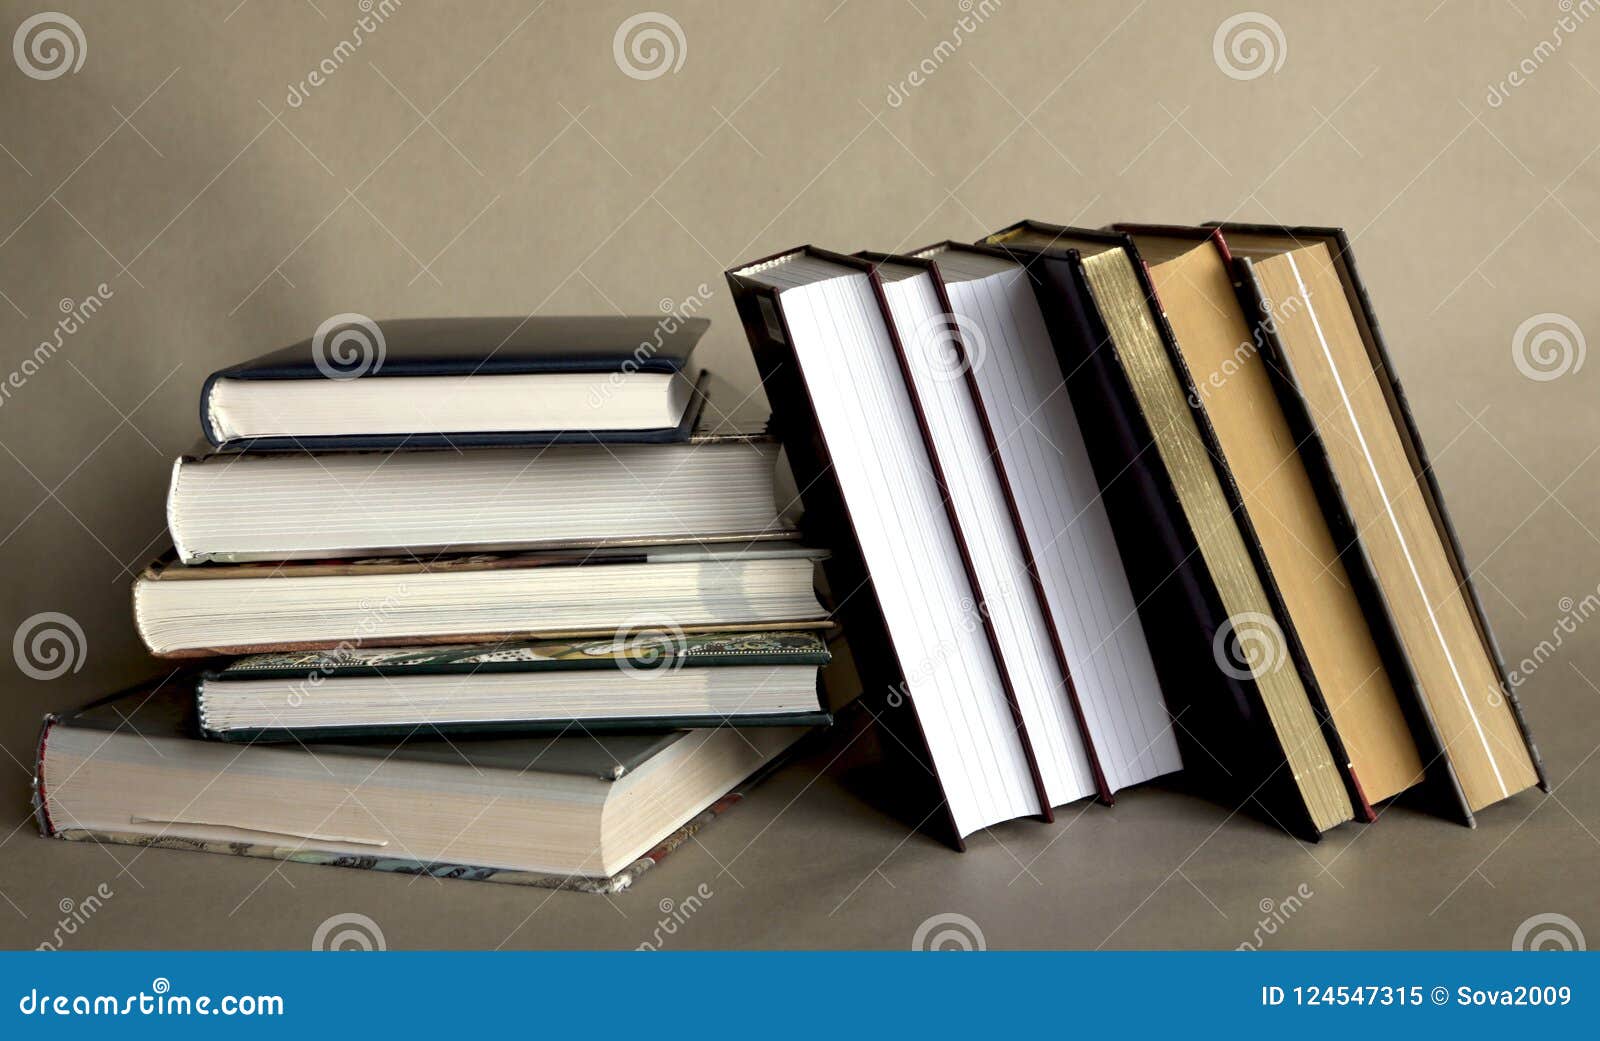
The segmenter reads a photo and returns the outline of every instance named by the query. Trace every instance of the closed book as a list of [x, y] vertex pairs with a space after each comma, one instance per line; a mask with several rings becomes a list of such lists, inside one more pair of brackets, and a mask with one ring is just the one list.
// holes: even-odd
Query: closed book
[[809, 726], [829, 723], [818, 696], [817, 673], [831, 658], [818, 634], [806, 631], [685, 633], [665, 624], [622, 631], [608, 638], [406, 648], [368, 648], [254, 655], [201, 675], [196, 696], [201, 733], [220, 740], [258, 742], [320, 740], [335, 737], [405, 737], [420, 733], [450, 734], [699, 728], [726, 726]]
[[1348, 235], [1339, 228], [1227, 223], [1217, 225], [1229, 246], [1240, 293], [1254, 304], [1262, 348], [1269, 353], [1285, 413], [1295, 418], [1307, 466], [1317, 476], [1348, 567], [1373, 622], [1392, 649], [1395, 681], [1414, 703], [1413, 719], [1423, 753], [1448, 765], [1436, 788], [1447, 812], [1472, 825], [1477, 811], [1533, 786], [1549, 791], [1548, 777], [1495, 640], [1371, 301], [1357, 270]]
[[575, 442], [681, 441], [688, 437], [699, 405], [689, 364], [694, 347], [710, 323], [703, 318], [677, 316], [557, 316], [373, 319], [348, 313], [329, 320], [306, 340], [210, 374], [201, 390], [200, 419], [206, 438], [216, 447], [257, 451], [545, 444]]
[[624, 889], [737, 801], [741, 792], [780, 763], [806, 728], [768, 728], [518, 737], [493, 736], [294, 746], [229, 745], [197, 739], [189, 677], [177, 676], [110, 696], [76, 711], [47, 716], [36, 748], [34, 810], [42, 834], [57, 839], [241, 855], [295, 862], [606, 893]]
[[665, 444], [565, 444], [542, 447], [487, 447], [464, 453], [452, 450], [299, 452], [189, 455], [175, 462], [167, 502], [168, 528], [183, 563], [295, 560], [387, 555], [432, 556], [477, 551], [744, 541], [792, 537], [793, 524], [776, 501], [774, 479], [778, 445], [763, 430], [702, 429], [686, 442]]
[[153, 655], [177, 658], [330, 648], [498, 642], [502, 640], [610, 635], [620, 629], [669, 624], [686, 633], [719, 629], [828, 628], [828, 614], [814, 592], [814, 565], [825, 553], [790, 541], [746, 542], [435, 557], [376, 557], [342, 560], [187, 566], [169, 556], [147, 567], [133, 583], [133, 613], [137, 630]]
[[965, 835], [998, 821], [1052, 813], [1027, 730], [950, 496], [945, 467], [928, 449], [927, 431], [901, 367], [907, 349], [885, 298], [878, 268], [871, 261], [805, 246], [731, 269], [727, 277], [773, 409], [772, 430], [783, 442], [805, 504], [807, 534], [830, 551], [824, 568], [867, 700], [888, 737], [882, 745], [897, 761], [897, 786], [912, 820], [962, 849]]
[[1422, 781], [1426, 766], [1439, 776], [1450, 769], [1444, 757], [1419, 750], [1415, 698], [1405, 684], [1390, 680], [1398, 665], [1383, 625], [1341, 559], [1344, 545], [1329, 517], [1328, 486], [1303, 459], [1305, 413], [1283, 406], [1276, 386], [1280, 371], [1265, 340], [1275, 319], [1255, 300], [1237, 294], [1227, 244], [1218, 229], [1118, 224], [1117, 229], [1131, 234], [1150, 268], [1152, 281], [1198, 393], [1198, 405], [1212, 423], [1268, 566], [1278, 586], [1363, 794], [1374, 804], [1384, 801]]

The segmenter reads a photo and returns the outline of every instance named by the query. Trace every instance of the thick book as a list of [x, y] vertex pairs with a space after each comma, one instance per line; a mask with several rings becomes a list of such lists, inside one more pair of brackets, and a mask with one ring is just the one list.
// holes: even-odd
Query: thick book
[[183, 677], [119, 693], [74, 712], [47, 716], [39, 738], [34, 781], [35, 816], [42, 834], [57, 839], [119, 843], [607, 893], [623, 889], [736, 801], [736, 792], [765, 775], [808, 730], [804, 728], [715, 729], [651, 734], [573, 733], [551, 737], [493, 737], [358, 744], [315, 743], [294, 747], [231, 745], [201, 740], [193, 729], [193, 697]]
[[1415, 699], [1423, 752], [1449, 761], [1448, 793], [1457, 816], [1471, 825], [1475, 812], [1532, 786], [1549, 791], [1549, 783], [1483, 609], [1424, 445], [1342, 229], [1226, 223], [1219, 225], [1234, 257], [1239, 290], [1255, 309], [1262, 348], [1269, 356], [1286, 413], [1295, 418], [1304, 456], [1327, 490], [1326, 505], [1351, 574], [1371, 616], [1391, 635], [1398, 664], [1392, 675]]
[[1358, 814], [1371, 818], [1315, 683], [1208, 419], [1194, 403], [1198, 395], [1132, 240], [1126, 235], [1023, 222], [989, 236], [989, 243], [1029, 269], [1054, 328], [1068, 389], [1092, 438], [1088, 447], [1107, 501], [1181, 744], [1187, 771], [1205, 786], [1308, 840]]
[[139, 635], [156, 657], [180, 658], [310, 649], [494, 642], [511, 639], [599, 636], [670, 624], [677, 631], [696, 632], [714, 629], [828, 628], [828, 613], [815, 594], [814, 569], [825, 552], [791, 542], [770, 542], [618, 548], [527, 554], [480, 554], [446, 557], [383, 557], [324, 561], [185, 566], [169, 556], [145, 569], [133, 584], [133, 615]]
[[1299, 423], [1280, 406], [1274, 371], [1258, 342], [1258, 321], [1276, 321], [1236, 294], [1227, 242], [1216, 229], [1120, 224], [1116, 229], [1130, 234], [1150, 268], [1152, 282], [1198, 393], [1198, 405], [1211, 422], [1268, 566], [1275, 579], [1364, 796], [1376, 805], [1419, 783], [1429, 762], [1437, 775], [1449, 769], [1442, 757], [1422, 752], [1412, 725], [1422, 725], [1414, 690], [1390, 680], [1396, 665], [1381, 616], [1370, 613], [1341, 559], [1341, 548], [1324, 508], [1328, 490], [1301, 459]]
[[793, 523], [777, 503], [774, 480], [778, 446], [766, 432], [711, 429], [674, 444], [559, 445], [540, 448], [485, 448], [466, 453], [448, 450], [186, 455], [175, 462], [167, 502], [168, 527], [180, 558], [185, 564], [412, 554], [422, 556], [476, 551], [743, 541], [792, 537]]
[[906, 353], [886, 301], [878, 268], [869, 261], [806, 246], [732, 269], [727, 277], [773, 409], [772, 427], [783, 442], [805, 504], [807, 532], [831, 551], [825, 569], [864, 689], [890, 739], [882, 744], [904, 758], [899, 776], [909, 798], [926, 792], [913, 818], [961, 848], [963, 837], [997, 822], [1024, 816], [1051, 817], [1051, 807], [1013, 683], [953, 508], [942, 460], [928, 453], [925, 425], [909, 392], [900, 360]]
[[832, 658], [819, 634], [806, 631], [717, 632], [691, 635], [663, 625], [591, 640], [507, 641], [498, 644], [376, 649], [368, 648], [252, 655], [200, 676], [196, 699], [201, 733], [223, 741], [274, 742], [381, 736], [401, 738], [420, 731], [450, 735], [501, 732], [545, 732], [824, 725], [830, 721], [819, 700], [818, 671]]
[[200, 419], [206, 437], [214, 446], [254, 451], [546, 444], [580, 441], [680, 441], [688, 438], [698, 401], [688, 368], [693, 349], [710, 323], [705, 319], [679, 316], [430, 318], [374, 320], [348, 313], [328, 320], [309, 339], [210, 374], [201, 392]]
[[1143, 630], [1130, 620], [1135, 605], [1069, 399], [1059, 392], [1062, 374], [1033, 292], [1018, 265], [977, 251], [946, 246], [928, 257], [861, 254], [876, 263], [892, 320], [900, 335], [907, 386], [924, 420], [929, 453], [942, 460], [956, 517], [970, 547], [980, 592], [1013, 677], [1050, 801], [1058, 806], [1092, 794], [1110, 804], [1115, 791], [1179, 768], [1179, 757]]

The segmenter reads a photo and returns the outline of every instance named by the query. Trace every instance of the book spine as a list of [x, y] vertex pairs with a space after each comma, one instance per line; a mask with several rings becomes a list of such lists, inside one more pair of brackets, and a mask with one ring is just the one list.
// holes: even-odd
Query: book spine
[[871, 648], [873, 653], [852, 655], [877, 725], [890, 737], [883, 746], [888, 755], [901, 760], [911, 789], [919, 776], [932, 777], [935, 789], [926, 805], [911, 811], [956, 850], [965, 850], [919, 721], [907, 683], [833, 466], [829, 449], [812, 405], [777, 294], [730, 271], [726, 277], [772, 411], [771, 430], [782, 444], [806, 510], [801, 524], [809, 539], [831, 551], [823, 566], [836, 614], [854, 648]]

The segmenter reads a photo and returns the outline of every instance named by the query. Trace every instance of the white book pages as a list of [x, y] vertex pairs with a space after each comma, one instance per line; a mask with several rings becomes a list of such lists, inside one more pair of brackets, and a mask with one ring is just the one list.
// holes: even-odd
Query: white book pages
[[[968, 579], [881, 311], [866, 272], [798, 252], [739, 273], [777, 288], [796, 356], [854, 526], [910, 696], [959, 834], [965, 835], [992, 823], [1042, 812], [1022, 734], [1018, 731], [996, 661], [977, 613], [979, 601]], [[860, 591], [836, 590], [842, 598]]]
[[293, 559], [473, 549], [496, 549], [633, 542], [706, 541], [706, 536], [760, 537], [787, 529], [774, 500], [775, 444], [735, 442], [667, 444], [564, 445], [529, 448], [422, 451], [215, 455], [177, 463], [168, 500], [168, 524], [183, 562]]
[[1060, 805], [1097, 794], [1091, 759], [1072, 708], [1068, 677], [1055, 650], [1051, 628], [1030, 574], [1028, 557], [1009, 508], [999, 461], [991, 455], [977, 404], [964, 376], [968, 358], [954, 340], [931, 273], [911, 266], [884, 264], [879, 266], [886, 298], [911, 377], [974, 568], [980, 592], [1036, 756], [1044, 786], [1052, 805]]
[[1181, 768], [1177, 743], [1127, 577], [1058, 361], [1030, 282], [1018, 263], [980, 253], [946, 249], [933, 253], [973, 363], [973, 371], [1017, 498], [1024, 529], [1069, 663], [1093, 743], [1109, 786], [1116, 790]]

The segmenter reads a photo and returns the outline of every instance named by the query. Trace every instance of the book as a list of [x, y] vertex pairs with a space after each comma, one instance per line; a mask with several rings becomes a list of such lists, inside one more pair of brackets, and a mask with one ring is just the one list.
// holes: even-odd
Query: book
[[440, 734], [668, 729], [728, 726], [824, 725], [831, 720], [818, 701], [818, 672], [831, 658], [822, 638], [810, 631], [720, 632], [689, 635], [665, 626], [587, 640], [508, 641], [494, 644], [272, 653], [245, 657], [200, 677], [196, 698], [201, 733], [221, 740], [258, 742], [320, 740], [336, 737], [404, 736], [421, 731]]
[[185, 455], [175, 463], [167, 504], [168, 527], [181, 562], [284, 560], [546, 548], [721, 542], [792, 537], [793, 524], [775, 502], [774, 476], [778, 445], [766, 434], [710, 432], [673, 444], [560, 445], [541, 448], [485, 448], [463, 453], [447, 450]]
[[928, 826], [959, 847], [966, 835], [1000, 821], [1025, 816], [1052, 817], [1051, 807], [1020, 709], [950, 501], [940, 461], [928, 454], [921, 421], [897, 359], [905, 351], [889, 318], [880, 276], [871, 262], [806, 246], [734, 268], [727, 277], [773, 409], [772, 427], [783, 442], [806, 506], [807, 531], [831, 551], [825, 570], [864, 685], [891, 740], [884, 743], [907, 759], [900, 773], [906, 794], [922, 797], [916, 811]]
[[1143, 631], [1133, 619], [1134, 603], [1070, 402], [1059, 389], [1062, 374], [1031, 287], [1016, 264], [973, 250], [945, 246], [922, 258], [862, 254], [877, 264], [889, 310], [903, 346], [907, 383], [925, 420], [931, 453], [943, 460], [953, 504], [972, 553], [980, 588], [1014, 679], [1050, 801], [1057, 806], [1094, 794], [1109, 804], [1115, 791], [1179, 768], [1179, 757]]
[[1393, 632], [1403, 666], [1395, 672], [1418, 700], [1428, 744], [1449, 760], [1456, 813], [1469, 824], [1477, 811], [1535, 785], [1549, 791], [1543, 766], [1500, 656], [1418, 431], [1345, 236], [1341, 229], [1225, 224], [1221, 228], [1235, 258], [1240, 289], [1275, 319], [1263, 328], [1262, 344], [1282, 377], [1279, 386], [1291, 411], [1305, 418], [1305, 455], [1333, 491], [1329, 511], [1351, 572], [1367, 595], [1368, 613]]
[[1269, 568], [1275, 579], [1365, 798], [1376, 804], [1422, 781], [1425, 761], [1408, 723], [1408, 714], [1391, 681], [1386, 657], [1345, 567], [1314, 481], [1297, 448], [1300, 441], [1278, 401], [1272, 370], [1257, 343], [1256, 318], [1276, 323], [1274, 313], [1246, 312], [1235, 290], [1227, 244], [1218, 230], [1119, 224], [1116, 229], [1130, 234], [1150, 268], [1151, 279], [1197, 391], [1200, 407], [1212, 424]]
[[347, 313], [328, 320], [307, 340], [210, 374], [201, 392], [200, 417], [207, 440], [215, 446], [255, 451], [544, 444], [578, 441], [682, 441], [689, 436], [696, 399], [688, 368], [693, 349], [710, 323], [701, 317], [531, 317], [373, 319]]
[[334, 561], [185, 566], [169, 557], [146, 568], [132, 585], [135, 627], [153, 655], [174, 658], [327, 648], [497, 642], [507, 639], [612, 635], [615, 631], [669, 625], [685, 633], [720, 628], [828, 627], [827, 612], [814, 593], [814, 565], [822, 552], [790, 542], [770, 542], [619, 548], [529, 554], [479, 554], [439, 558], [383, 557]]
[[1163, 688], [1191, 775], [1229, 801], [1248, 806], [1306, 841], [1358, 814], [1370, 817], [1293, 630], [1208, 419], [1193, 403], [1197, 394], [1156, 300], [1143, 263], [1128, 236], [1021, 221], [987, 239], [1037, 274], [1042, 307], [1055, 314], [1062, 371], [1071, 374], [1067, 386], [1086, 428], [1100, 433], [1089, 446], [1152, 646], [1156, 647]]
[[312, 743], [301, 747], [230, 745], [197, 739], [192, 730], [193, 699], [184, 681], [173, 679], [123, 692], [77, 711], [47, 716], [38, 742], [34, 784], [35, 817], [43, 835], [60, 839], [185, 849], [419, 874], [609, 892], [625, 887], [730, 804], [729, 793], [770, 770], [807, 731], [803, 728], [712, 729], [652, 734], [610, 733], [395, 741], [375, 744]]

